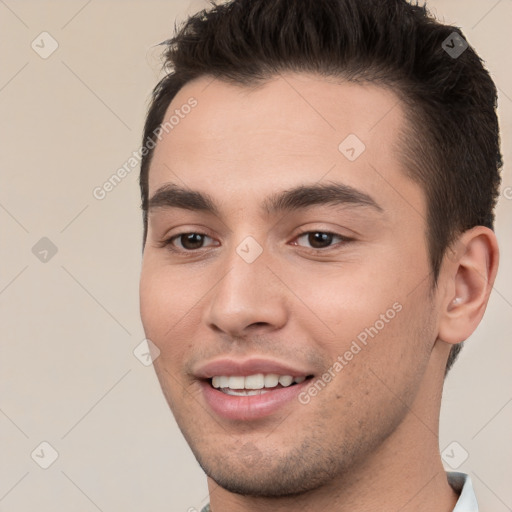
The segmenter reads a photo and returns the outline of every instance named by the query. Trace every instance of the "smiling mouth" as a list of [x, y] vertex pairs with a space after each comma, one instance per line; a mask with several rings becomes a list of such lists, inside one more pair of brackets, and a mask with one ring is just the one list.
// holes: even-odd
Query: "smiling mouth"
[[306, 376], [297, 376], [259, 373], [246, 376], [216, 376], [207, 380], [213, 388], [225, 394], [233, 396], [255, 396], [265, 394], [275, 390], [290, 387], [301, 383], [313, 377], [312, 375]]

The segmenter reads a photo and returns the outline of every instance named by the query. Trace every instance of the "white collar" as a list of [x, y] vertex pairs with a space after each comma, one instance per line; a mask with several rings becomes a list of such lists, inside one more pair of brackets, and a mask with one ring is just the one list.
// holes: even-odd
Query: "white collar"
[[478, 512], [479, 510], [472, 482], [470, 476], [464, 473], [456, 472], [447, 472], [448, 482], [456, 492], [460, 495], [453, 512]]

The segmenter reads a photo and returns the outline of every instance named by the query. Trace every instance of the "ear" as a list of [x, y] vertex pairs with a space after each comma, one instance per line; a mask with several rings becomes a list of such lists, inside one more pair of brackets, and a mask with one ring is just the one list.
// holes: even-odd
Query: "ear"
[[445, 284], [440, 313], [438, 338], [450, 344], [460, 343], [468, 338], [474, 331], [483, 317], [496, 276], [499, 262], [499, 250], [496, 237], [492, 230], [483, 226], [477, 226], [461, 234], [453, 250], [445, 255], [443, 280]]

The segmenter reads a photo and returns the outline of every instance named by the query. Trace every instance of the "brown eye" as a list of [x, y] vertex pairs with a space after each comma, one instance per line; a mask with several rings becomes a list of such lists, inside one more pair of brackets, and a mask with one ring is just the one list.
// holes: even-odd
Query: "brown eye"
[[308, 241], [313, 248], [322, 248], [328, 246], [332, 243], [333, 235], [329, 233], [316, 232], [308, 233]]
[[[317, 231], [312, 231], [306, 232], [298, 236], [297, 240], [302, 238], [306, 238], [307, 242], [311, 248], [319, 250], [332, 247], [333, 238], [337, 238], [343, 241], [347, 241], [346, 238], [341, 236], [334, 233]], [[304, 245], [298, 244], [302, 246]]]
[[206, 238], [211, 238], [206, 235], [201, 233], [183, 233], [173, 237], [169, 240], [169, 244], [175, 245], [175, 241], [179, 241], [178, 248], [188, 251], [196, 250], [201, 248]]

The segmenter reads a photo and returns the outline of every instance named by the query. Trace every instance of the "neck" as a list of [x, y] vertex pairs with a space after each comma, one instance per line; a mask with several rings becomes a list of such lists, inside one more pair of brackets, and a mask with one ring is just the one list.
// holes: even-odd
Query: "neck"
[[[452, 512], [458, 497], [448, 483], [439, 452], [438, 436], [440, 403], [441, 399], [444, 367], [435, 357], [442, 359], [447, 347], [437, 346], [433, 350], [431, 361], [415, 400], [400, 424], [378, 449], [359, 463], [348, 472], [335, 478], [327, 485], [300, 495], [275, 498], [243, 496], [230, 493], [208, 478], [208, 483], [210, 494], [211, 512], [283, 512], [298, 509], [302, 512], [361, 512], [372, 510], [383, 512], [430, 512], [434, 510], [441, 512]], [[433, 388], [432, 382], [441, 383]]]

